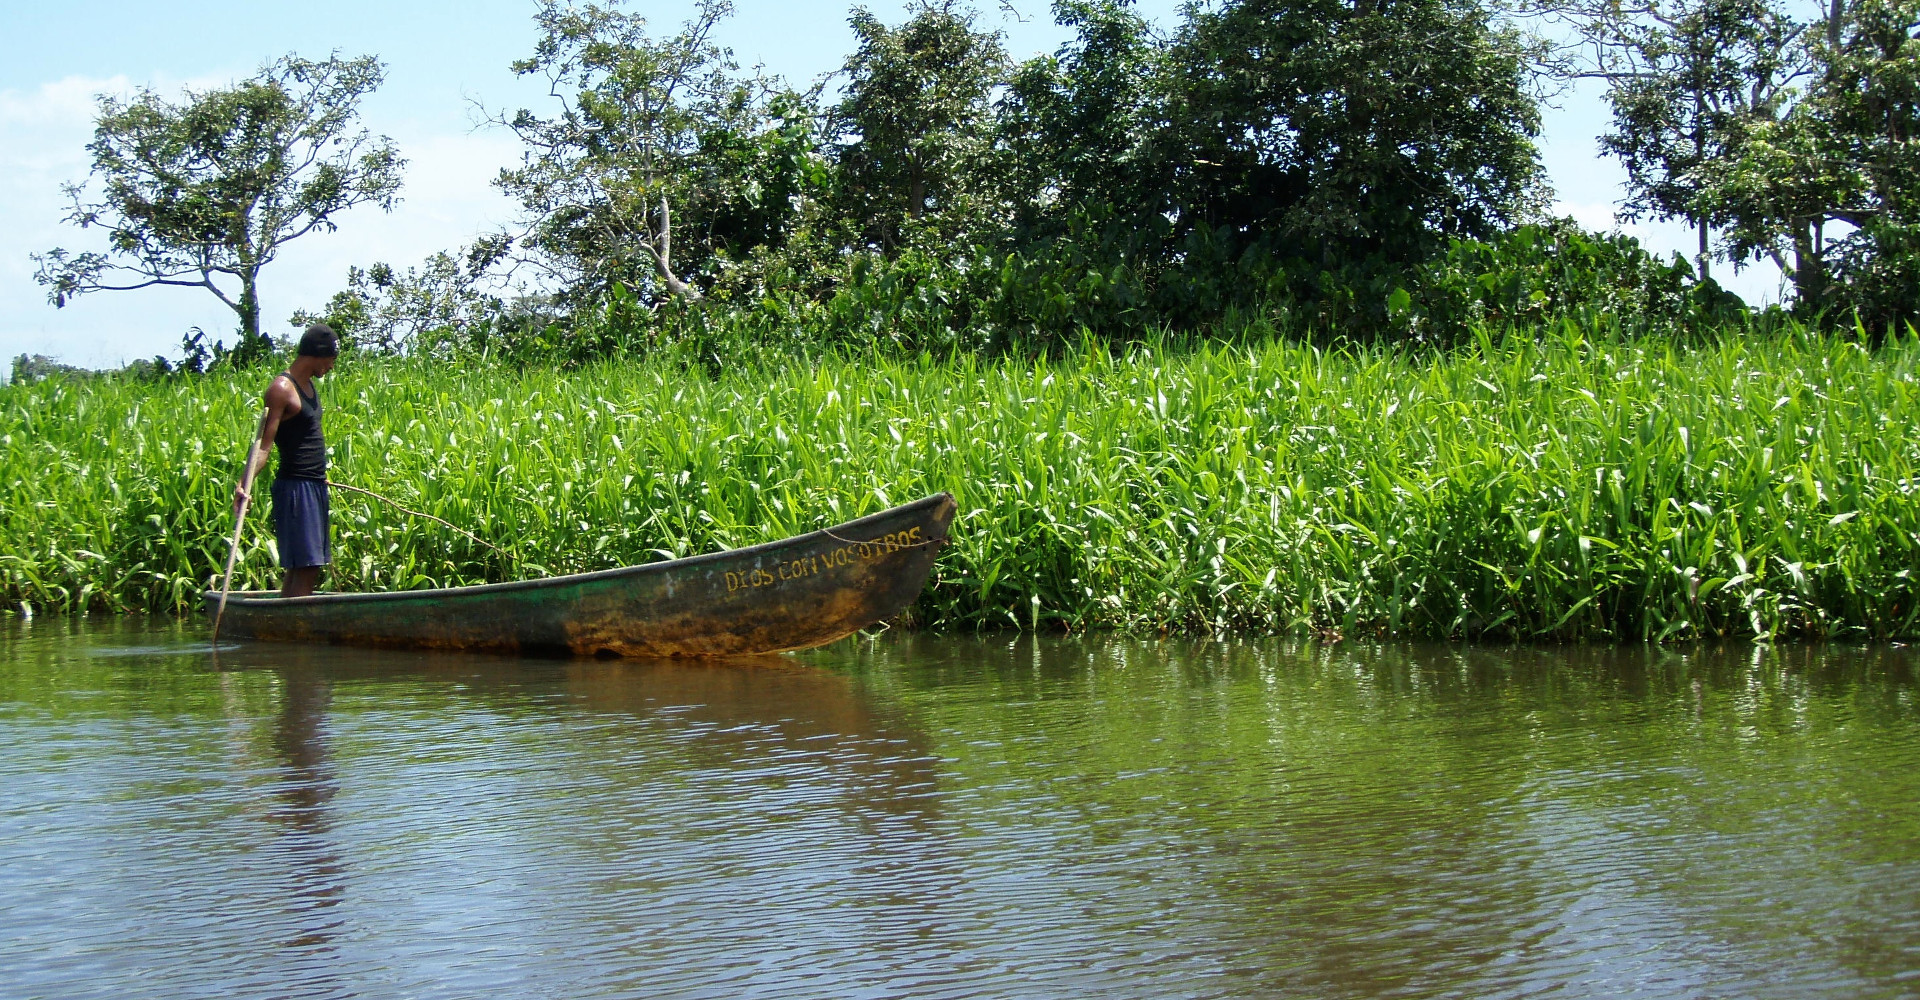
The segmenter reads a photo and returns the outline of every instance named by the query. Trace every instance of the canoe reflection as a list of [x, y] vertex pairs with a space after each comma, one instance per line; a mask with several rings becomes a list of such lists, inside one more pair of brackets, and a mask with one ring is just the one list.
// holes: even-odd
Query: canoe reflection
[[734, 765], [755, 758], [771, 762], [801, 758], [834, 774], [835, 784], [847, 784], [850, 793], [839, 801], [857, 806], [864, 822], [875, 810], [919, 828], [934, 818], [937, 783], [936, 761], [922, 736], [897, 713], [878, 703], [850, 677], [775, 656], [757, 660], [702, 665], [680, 661], [584, 662], [568, 666], [565, 689], [578, 707], [595, 712], [644, 716], [671, 713], [681, 731], [692, 736], [678, 743], [686, 763], [705, 766]]
[[[384, 686], [503, 712], [518, 723], [564, 725], [579, 718], [623, 717], [643, 724], [638, 733], [673, 733], [646, 761], [647, 774], [657, 780], [664, 770], [787, 764], [803, 760], [824, 780], [847, 790], [840, 804], [855, 809], [863, 826], [880, 818], [920, 830], [937, 818], [937, 757], [904, 712], [876, 695], [859, 678], [780, 655], [718, 659], [549, 660], [502, 656], [264, 645], [249, 647], [245, 669], [265, 667], [279, 675], [284, 690], [274, 742], [275, 755], [287, 772], [276, 817], [290, 829], [321, 838], [329, 827], [328, 806], [337, 789], [328, 758], [327, 715], [337, 684], [363, 694]], [[580, 756], [581, 780], [636, 780], [633, 774], [617, 774], [628, 748], [599, 747]]]
[[275, 648], [249, 650], [250, 666], [278, 679], [273, 815], [282, 837], [277, 860], [302, 871], [277, 874], [302, 949], [325, 947], [329, 935], [344, 948], [337, 964], [353, 965], [351, 942], [419, 928], [519, 941], [508, 928], [561, 927], [595, 941], [594, 962], [603, 969], [657, 968], [665, 934], [698, 929], [729, 952], [762, 940], [770, 922], [822, 921], [818, 901], [831, 897], [842, 930], [934, 956], [957, 946], [951, 936], [977, 923], [968, 888], [981, 877], [942, 811], [944, 764], [907, 711], [864, 675], [823, 669], [790, 657], [721, 661], [562, 661], [449, 654]]

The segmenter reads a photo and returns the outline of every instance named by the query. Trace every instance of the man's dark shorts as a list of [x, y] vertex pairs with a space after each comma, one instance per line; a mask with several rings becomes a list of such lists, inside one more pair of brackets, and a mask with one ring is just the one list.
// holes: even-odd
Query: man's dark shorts
[[327, 485], [324, 480], [296, 478], [276, 478], [272, 484], [273, 519], [282, 568], [294, 569], [330, 564], [330, 506]]

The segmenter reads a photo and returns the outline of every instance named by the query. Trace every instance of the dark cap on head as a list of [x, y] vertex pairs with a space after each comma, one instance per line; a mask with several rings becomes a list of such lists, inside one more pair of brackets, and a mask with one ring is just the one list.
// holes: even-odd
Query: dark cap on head
[[330, 358], [338, 356], [338, 337], [330, 327], [323, 323], [315, 323], [307, 328], [299, 340], [297, 351], [297, 355], [324, 358]]

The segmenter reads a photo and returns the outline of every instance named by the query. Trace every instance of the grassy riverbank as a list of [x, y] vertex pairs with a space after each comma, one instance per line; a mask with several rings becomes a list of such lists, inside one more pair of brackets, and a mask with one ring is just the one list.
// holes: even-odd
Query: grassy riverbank
[[[1920, 584], [1920, 349], [1911, 340], [1878, 348], [1793, 332], [1697, 347], [1586, 336], [1568, 327], [1541, 340], [1488, 341], [1447, 353], [1271, 344], [1109, 354], [1096, 348], [1044, 363], [867, 356], [703, 374], [660, 359], [566, 372], [350, 359], [323, 384], [335, 475], [470, 528], [511, 553], [505, 560], [451, 532], [346, 494], [336, 497], [336, 589], [427, 587], [607, 567], [779, 538], [944, 488], [960, 501], [956, 538], [914, 617], [932, 626], [1294, 631], [1451, 636], [1668, 639], [1718, 634], [1916, 636]], [[225, 555], [229, 495], [262, 378], [61, 381], [0, 389], [0, 596], [11, 610], [187, 610]], [[243, 574], [255, 588], [276, 579], [264, 515], [249, 528]]]

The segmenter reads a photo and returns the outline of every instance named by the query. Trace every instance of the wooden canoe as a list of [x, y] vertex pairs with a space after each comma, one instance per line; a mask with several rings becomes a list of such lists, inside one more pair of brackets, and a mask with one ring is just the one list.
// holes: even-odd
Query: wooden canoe
[[[443, 589], [376, 593], [326, 593], [287, 599], [261, 592], [230, 594], [222, 625], [222, 637], [377, 646], [650, 657], [747, 655], [804, 649], [828, 643], [898, 615], [918, 598], [957, 509], [950, 495], [943, 493], [823, 530], [751, 547], [650, 564], [536, 580]], [[204, 597], [211, 616], [220, 594], [209, 591]]]

